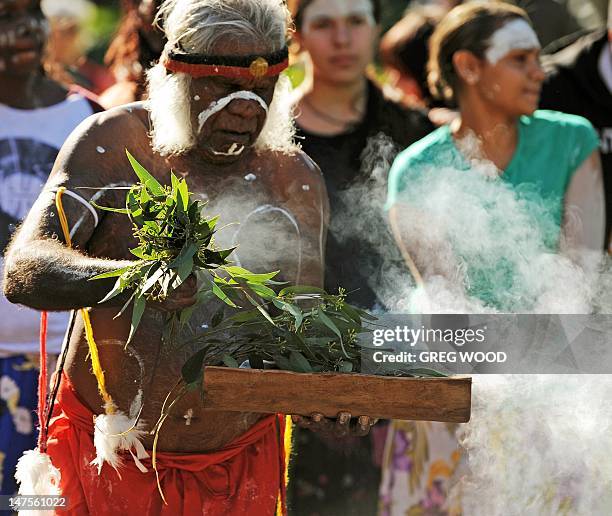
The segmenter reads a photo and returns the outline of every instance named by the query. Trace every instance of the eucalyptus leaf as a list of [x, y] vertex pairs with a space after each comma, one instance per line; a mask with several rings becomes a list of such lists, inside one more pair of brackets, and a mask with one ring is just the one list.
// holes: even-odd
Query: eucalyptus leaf
[[146, 300], [142, 297], [135, 297], [130, 328], [130, 332], [128, 338], [126, 342], [126, 346], [130, 343], [139, 325], [146, 306]]
[[202, 375], [202, 372], [204, 361], [207, 351], [206, 349], [201, 349], [189, 358], [183, 366], [181, 371], [182, 377], [185, 383], [190, 384], [198, 381]]
[[298, 351], [293, 350], [295, 351], [291, 351], [289, 359], [290, 364], [293, 370], [297, 372], [309, 373], [312, 372], [312, 367], [308, 361], [303, 354]]
[[126, 154], [134, 171], [140, 180], [143, 185], [154, 195], [164, 196], [164, 190], [160, 183], [132, 156], [126, 148]]
[[132, 267], [133, 266], [129, 266], [125, 267], [100, 274], [88, 279], [89, 281], [102, 279], [116, 277], [120, 276], [125, 272], [131, 269]]

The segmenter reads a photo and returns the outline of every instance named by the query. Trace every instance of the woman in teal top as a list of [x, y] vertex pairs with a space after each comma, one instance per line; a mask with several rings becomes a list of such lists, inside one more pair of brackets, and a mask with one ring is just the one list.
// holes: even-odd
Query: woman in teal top
[[[456, 276], [458, 264], [466, 274], [464, 284], [467, 294], [482, 301], [486, 307], [507, 311], [529, 309], [530, 299], [522, 299], [511, 269], [502, 256], [495, 264], [490, 253], [488, 264], [474, 253], [461, 255], [461, 235], [450, 236], [426, 223], [428, 186], [443, 178], [453, 183], [453, 174], [446, 178], [441, 171], [463, 175], [456, 186], [471, 189], [479, 187], [475, 177], [485, 175], [494, 181], [503, 183], [501, 190], [512, 188], [519, 204], [523, 204], [533, 217], [526, 222], [541, 234], [542, 246], [551, 251], [560, 250], [578, 262], [583, 249], [601, 249], [604, 237], [604, 203], [597, 134], [585, 118], [551, 111], [536, 111], [544, 75], [539, 63], [539, 43], [523, 11], [506, 4], [472, 2], [451, 11], [432, 35], [429, 68], [429, 84], [434, 94], [458, 105], [460, 117], [450, 126], [443, 126], [410, 147], [398, 156], [390, 172], [387, 206], [394, 234], [418, 282], [430, 275]], [[491, 231], [499, 231], [505, 213], [497, 213], [496, 193], [493, 198], [480, 200], [492, 217]], [[495, 270], [507, 267], [505, 275]]]
[[[455, 8], [441, 21], [430, 40], [429, 83], [433, 93], [457, 104], [460, 117], [452, 125], [441, 127], [399, 154], [390, 172], [387, 208], [393, 232], [416, 281], [429, 288], [441, 279], [459, 290], [472, 303], [454, 310], [529, 311], [536, 300], [524, 292], [533, 293], [516, 279], [527, 278], [537, 283], [541, 275], [565, 285], [553, 270], [562, 260], [570, 277], [574, 272], [572, 261], [555, 253], [559, 250], [573, 258], [581, 248], [602, 249], [604, 234], [604, 202], [596, 134], [586, 119], [549, 111], [536, 111], [544, 75], [539, 63], [540, 46], [523, 10], [502, 2], [469, 2]], [[461, 500], [448, 498], [448, 489], [460, 475], [460, 451], [455, 435], [456, 425], [414, 421], [393, 421], [388, 433], [383, 466], [379, 516], [430, 514], [461, 514]], [[452, 297], [458, 290], [446, 290]]]

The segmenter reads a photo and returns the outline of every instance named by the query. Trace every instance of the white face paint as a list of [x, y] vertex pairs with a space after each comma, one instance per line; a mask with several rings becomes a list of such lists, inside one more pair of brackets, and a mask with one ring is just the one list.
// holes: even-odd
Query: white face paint
[[233, 143], [230, 147], [227, 152], [211, 150], [213, 154], [219, 156], [237, 156], [241, 154], [244, 150], [245, 146], [241, 144]]
[[200, 133], [204, 125], [209, 118], [229, 105], [233, 100], [237, 99], [250, 100], [258, 102], [267, 115], [268, 111], [268, 105], [262, 98], [253, 92], [252, 91], [242, 91], [234, 92], [222, 98], [212, 102], [209, 106], [198, 115], [198, 133]]
[[370, 0], [314, 0], [304, 11], [302, 21], [303, 32], [307, 33], [313, 23], [320, 19], [341, 19], [356, 16], [363, 16], [372, 27], [375, 23], [373, 6]]
[[512, 50], [522, 49], [540, 49], [541, 45], [536, 34], [530, 25], [524, 19], [515, 19], [503, 25], [503, 26], [491, 35], [488, 49], [485, 54], [486, 58], [491, 64], [495, 64]]

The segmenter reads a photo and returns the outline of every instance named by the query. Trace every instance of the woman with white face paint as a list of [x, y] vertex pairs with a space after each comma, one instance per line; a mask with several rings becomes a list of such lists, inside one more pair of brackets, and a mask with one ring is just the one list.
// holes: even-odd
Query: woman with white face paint
[[[552, 111], [537, 111], [540, 90], [544, 75], [539, 62], [540, 43], [523, 10], [501, 2], [471, 2], [453, 9], [440, 23], [431, 38], [428, 83], [436, 97], [456, 100], [461, 117], [449, 126], [442, 127], [401, 153], [394, 163], [389, 176], [388, 208], [391, 227], [421, 292], [431, 293], [438, 278], [457, 290], [457, 307], [464, 298], [478, 303], [479, 311], [534, 312], [542, 301], [533, 295], [535, 260], [512, 254], [512, 249], [528, 249], [523, 242], [532, 242], [538, 254], [567, 265], [576, 277], [583, 277], [567, 257], [578, 262], [584, 251], [601, 249], [604, 235], [604, 204], [597, 135], [587, 119]], [[449, 500], [449, 488], [460, 475], [460, 454], [454, 426], [416, 422], [393, 422], [388, 436], [382, 488], [382, 514], [461, 514], [460, 500]], [[467, 220], [463, 212], [477, 214], [463, 227], [450, 230], [454, 219]], [[492, 196], [483, 198], [465, 191], [469, 185], [478, 187], [477, 192], [489, 192]], [[437, 310], [467, 311], [451, 306]], [[444, 187], [446, 204], [437, 193]], [[510, 251], [496, 258], [499, 248]], [[471, 199], [475, 206], [468, 206], [464, 199]]]
[[[304, 54], [308, 63], [306, 78], [296, 92], [297, 137], [303, 149], [321, 168], [330, 198], [331, 220], [327, 243], [325, 284], [327, 291], [336, 291], [340, 285], [349, 293], [348, 301], [368, 309], [382, 303], [370, 282], [375, 281], [372, 269], [380, 269], [380, 261], [377, 257], [381, 245], [368, 244], [361, 233], [353, 236], [347, 220], [356, 217], [347, 211], [356, 205], [351, 199], [354, 188], [364, 184], [370, 179], [373, 171], [370, 162], [379, 157], [391, 161], [398, 150], [416, 141], [434, 128], [423, 112], [405, 109], [383, 97], [381, 91], [367, 78], [366, 69], [373, 59], [379, 31], [380, 5], [379, 0], [303, 0], [289, 2], [296, 28], [294, 42]], [[380, 155], [380, 147], [361, 155], [373, 138], [382, 133], [390, 144], [390, 155]], [[373, 212], [372, 206], [364, 207], [359, 213]], [[378, 186], [385, 190], [384, 180]]]

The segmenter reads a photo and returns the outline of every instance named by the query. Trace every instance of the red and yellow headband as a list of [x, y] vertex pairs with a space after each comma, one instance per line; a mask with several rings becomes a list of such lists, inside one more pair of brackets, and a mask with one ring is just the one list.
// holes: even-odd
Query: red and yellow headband
[[168, 71], [186, 73], [195, 78], [210, 76], [221, 76], [233, 78], [247, 78], [247, 79], [278, 76], [288, 65], [288, 49], [285, 47], [278, 51], [267, 55], [227, 56], [217, 56], [188, 53], [176, 50], [171, 51], [161, 60], [164, 66]]

